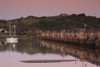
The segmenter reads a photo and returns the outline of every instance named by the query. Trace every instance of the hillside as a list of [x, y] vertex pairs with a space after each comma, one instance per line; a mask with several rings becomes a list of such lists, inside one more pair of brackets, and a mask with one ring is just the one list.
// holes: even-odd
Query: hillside
[[33, 32], [37, 29], [44, 30], [49, 30], [53, 31], [54, 30], [59, 31], [64, 29], [67, 30], [69, 29], [70, 30], [82, 28], [84, 28], [84, 24], [88, 25], [87, 26], [87, 29], [93, 29], [97, 30], [100, 29], [100, 18], [97, 18], [93, 16], [87, 16], [84, 14], [77, 14], [79, 15], [74, 14], [70, 15], [65, 14], [61, 14], [57, 16], [44, 17], [46, 16], [42, 17], [29, 16], [25, 18], [23, 18], [23, 17], [11, 20], [0, 20], [0, 28], [6, 28], [4, 29], [8, 30], [9, 24], [10, 21], [12, 24], [12, 25], [15, 24], [17, 25], [17, 34], [30, 34], [35, 33]]

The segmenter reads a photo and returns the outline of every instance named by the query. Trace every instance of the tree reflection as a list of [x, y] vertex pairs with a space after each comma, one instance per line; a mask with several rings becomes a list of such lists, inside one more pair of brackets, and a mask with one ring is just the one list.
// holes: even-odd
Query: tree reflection
[[[19, 38], [19, 40], [17, 44], [5, 44], [5, 40], [0, 40], [0, 52], [9, 51], [13, 51], [18, 52], [23, 54], [24, 53], [28, 53], [26, 54], [32, 55], [38, 53], [44, 53], [42, 54], [51, 53], [58, 54], [62, 56], [63, 57], [69, 55], [74, 56], [76, 61], [78, 57], [79, 58], [81, 62], [87, 61], [97, 65], [100, 65], [100, 52], [99, 52], [100, 50], [98, 49], [92, 49], [79, 47], [77, 46], [78, 47], [74, 46], [70, 45], [71, 44], [66, 44], [54, 42], [45, 40], [38, 40], [35, 38]], [[84, 64], [85, 66], [86, 67], [87, 65], [88, 64]], [[75, 64], [77, 63], [75, 60]]]

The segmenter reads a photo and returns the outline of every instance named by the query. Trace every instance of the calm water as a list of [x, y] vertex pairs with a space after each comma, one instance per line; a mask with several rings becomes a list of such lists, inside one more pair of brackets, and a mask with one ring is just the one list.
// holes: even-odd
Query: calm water
[[[0, 67], [34, 67], [32, 66], [37, 67], [99, 67], [100, 61], [100, 54], [99, 50], [86, 49], [86, 48], [75, 47], [68, 45], [60, 43], [53, 42], [49, 41], [39, 40], [33, 38], [29, 38], [19, 39], [18, 43], [14, 44], [6, 43], [5, 39], [2, 39], [1, 37], [0, 42]], [[45, 62], [39, 63], [41, 62], [36, 63], [35, 61], [38, 61], [36, 60], [41, 61], [46, 61], [46, 64]], [[60, 61], [61, 61], [62, 59], [62, 61], [63, 62], [57, 62]], [[65, 61], [64, 62], [63, 60], [67, 60]], [[54, 60], [59, 60], [57, 61], [56, 61]], [[47, 61], [52, 61], [50, 62]], [[29, 63], [30, 62], [32, 63]]]

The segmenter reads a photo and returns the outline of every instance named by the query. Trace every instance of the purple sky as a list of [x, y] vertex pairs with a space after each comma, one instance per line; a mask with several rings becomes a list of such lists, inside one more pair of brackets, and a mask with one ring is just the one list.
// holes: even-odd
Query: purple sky
[[100, 0], [0, 0], [0, 19], [10, 19], [19, 18], [23, 16], [23, 17], [30, 16], [30, 15], [33, 16], [51, 16], [58, 15], [62, 13], [72, 14], [76, 13], [75, 14], [85, 13], [87, 15], [93, 16], [100, 17]]

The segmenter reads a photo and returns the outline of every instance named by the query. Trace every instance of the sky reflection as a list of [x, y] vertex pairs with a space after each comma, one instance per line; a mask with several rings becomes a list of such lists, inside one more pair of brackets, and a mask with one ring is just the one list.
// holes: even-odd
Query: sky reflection
[[[72, 67], [97, 67], [97, 65], [91, 63], [86, 61], [80, 60], [80, 59], [75, 57], [71, 55], [66, 53], [67, 52], [62, 51], [62, 48], [61, 51], [57, 49], [53, 50], [55, 48], [51, 48], [51, 45], [50, 47], [46, 47], [46, 45], [42, 45], [43, 43], [41, 45], [41, 41], [33, 40], [35, 41], [33, 41], [29, 39], [30, 40], [21, 40], [17, 43], [15, 47], [11, 47], [13, 46], [10, 44], [6, 44], [8, 45], [3, 44], [3, 46], [0, 46], [0, 67], [9, 67], [7, 66], [12, 67], [34, 67], [32, 66], [39, 67], [67, 67], [65, 66]], [[29, 64], [21, 62], [23, 60], [75, 60], [77, 61], [66, 62], [62, 62], [58, 63], [60, 62], [54, 63], [29, 63]], [[55, 44], [54, 42], [53, 46]], [[3, 40], [2, 43], [4, 42]], [[55, 46], [57, 47], [56, 44]]]

